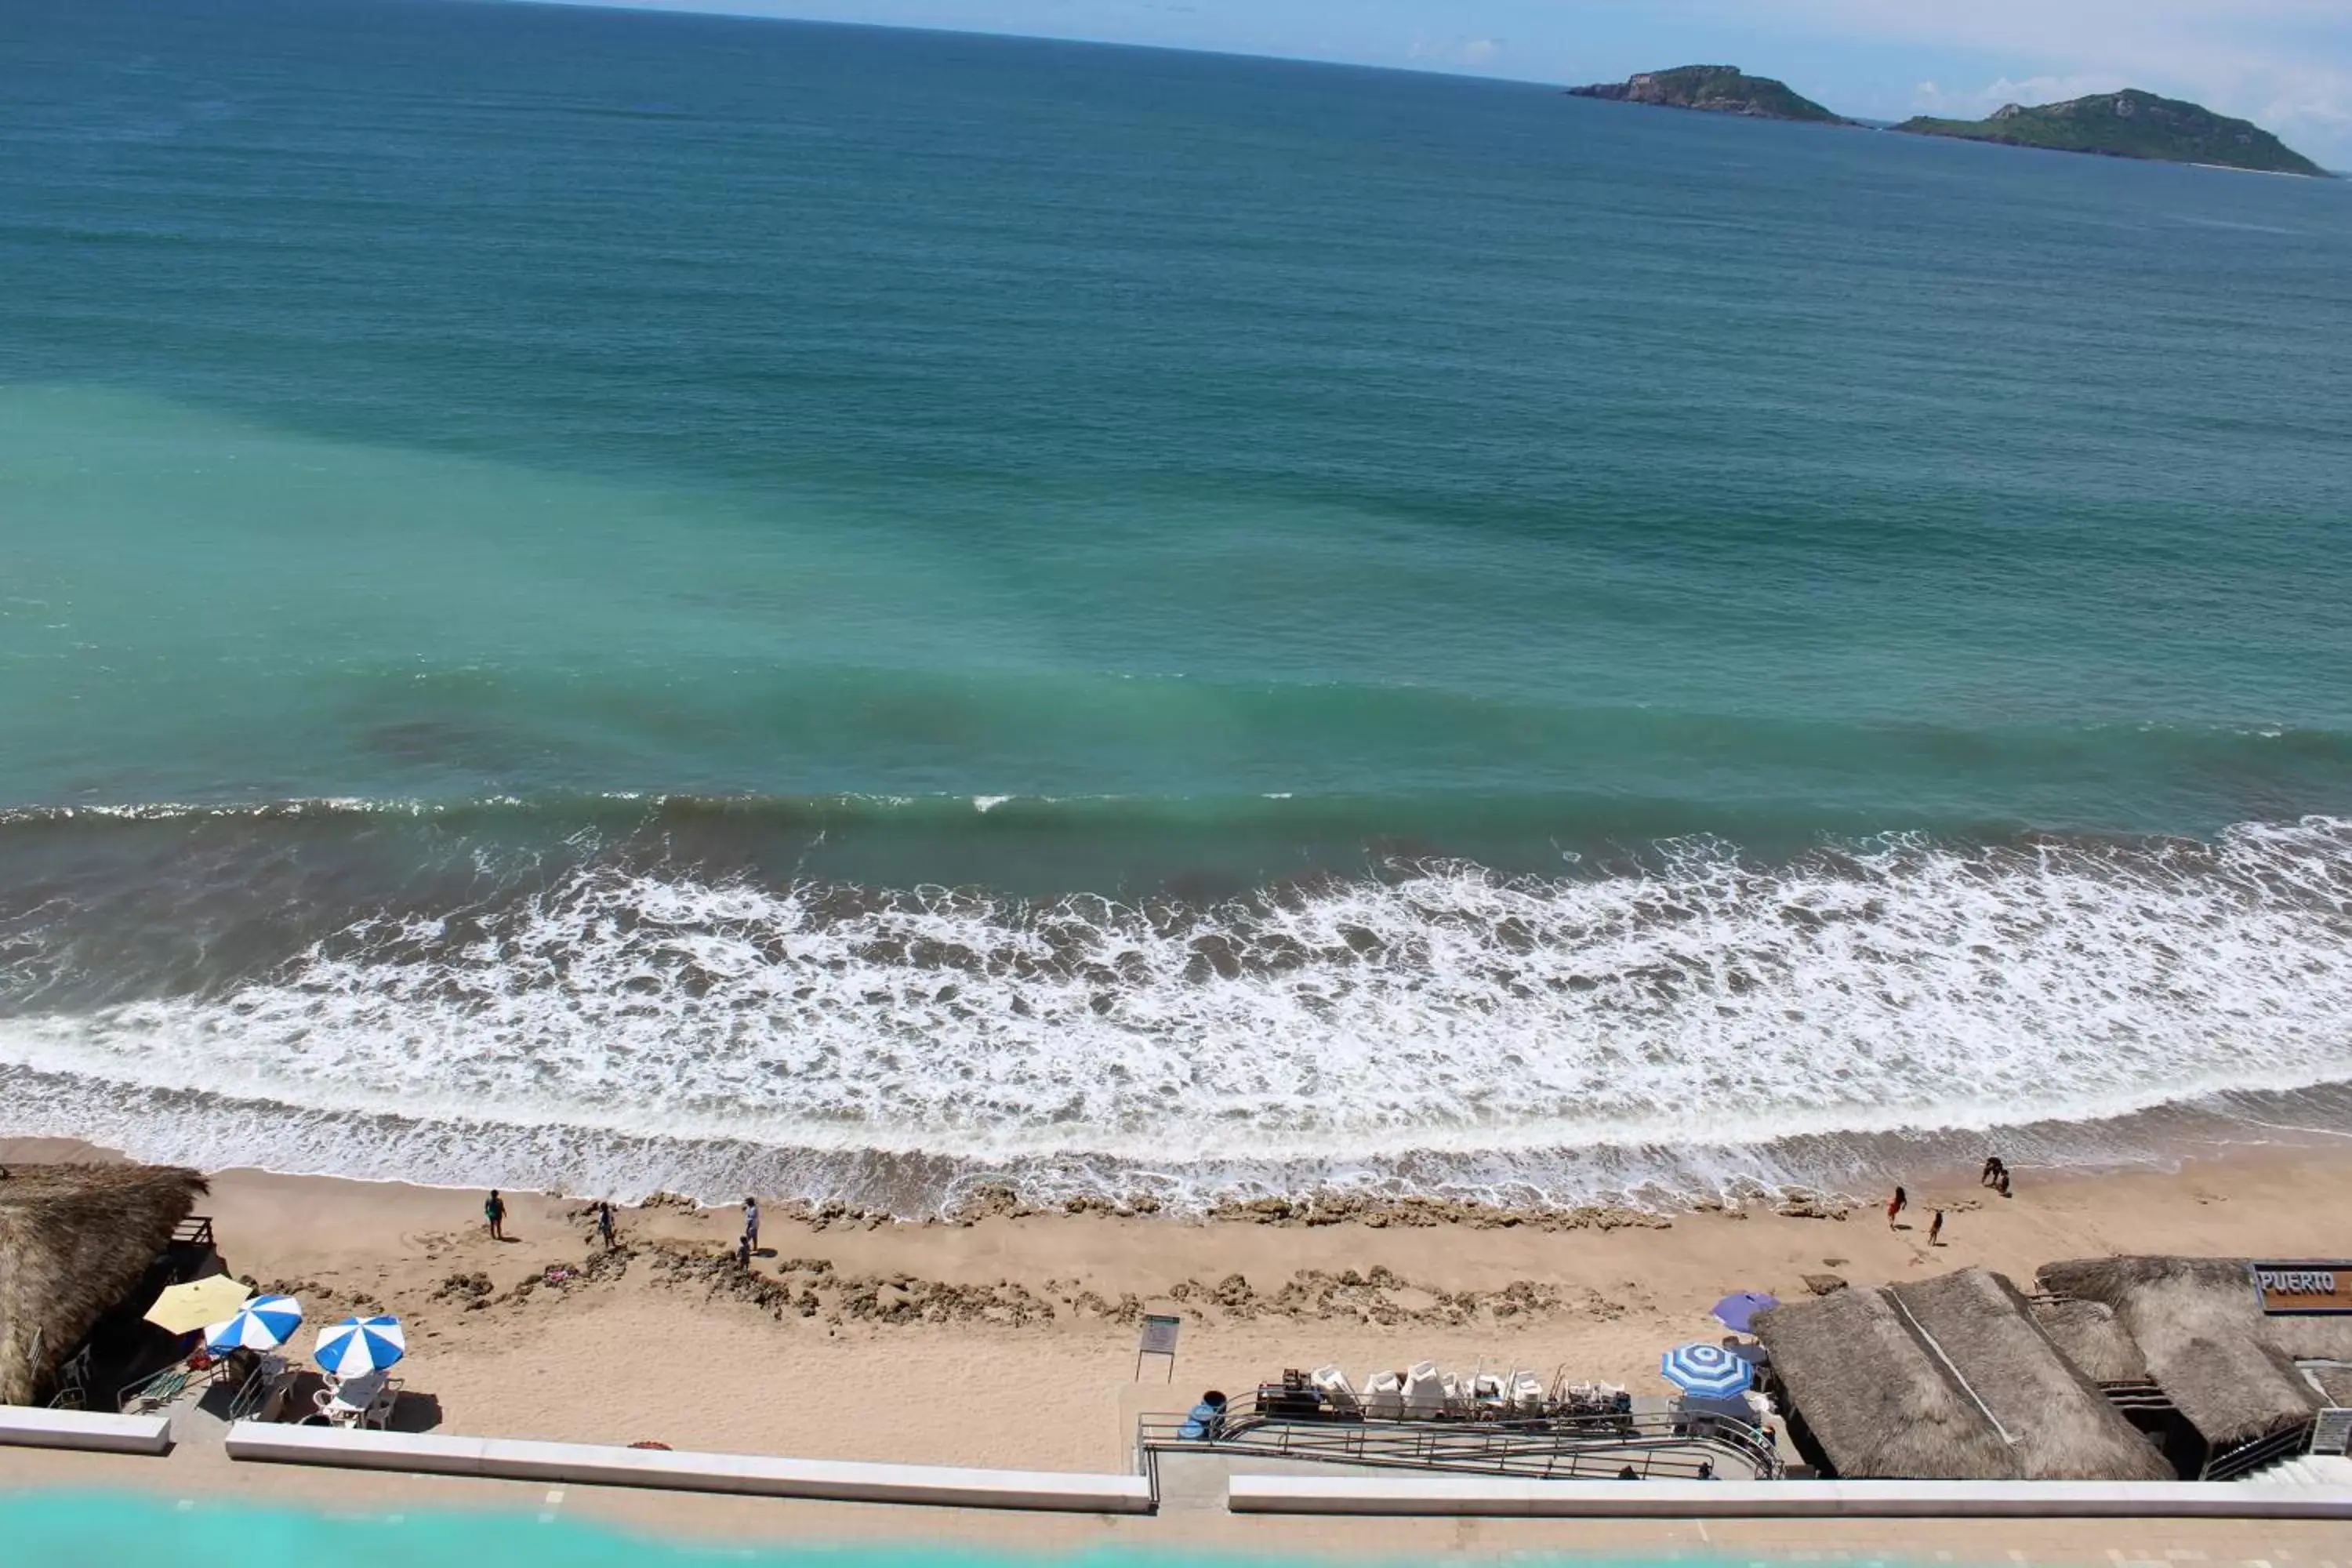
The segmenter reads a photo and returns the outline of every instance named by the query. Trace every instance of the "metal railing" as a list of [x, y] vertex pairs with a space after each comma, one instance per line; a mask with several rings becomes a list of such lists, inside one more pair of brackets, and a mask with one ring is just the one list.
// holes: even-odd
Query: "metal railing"
[[2309, 1450], [2315, 1423], [2306, 1421], [2252, 1440], [2210, 1458], [2200, 1471], [2200, 1480], [2221, 1481], [2240, 1479], [2273, 1464], [2302, 1456]]
[[1233, 1454], [1349, 1465], [1547, 1479], [1779, 1479], [1783, 1472], [1778, 1455], [1758, 1429], [1731, 1418], [1702, 1413], [1481, 1419], [1395, 1420], [1348, 1415], [1302, 1416], [1265, 1412], [1255, 1401], [1235, 1401], [1210, 1436], [1183, 1436], [1191, 1417], [1171, 1415], [1141, 1416], [1137, 1436], [1140, 1456], [1154, 1471], [1160, 1452]]
[[2103, 1383], [2097, 1385], [2100, 1394], [2112, 1406], [2120, 1411], [2138, 1410], [2159, 1412], [2172, 1411], [2176, 1408], [2169, 1395], [2155, 1382], [2144, 1380], [2127, 1382]]
[[269, 1354], [262, 1356], [231, 1398], [226, 1418], [232, 1422], [255, 1417], [281, 1388], [290, 1386], [295, 1373], [282, 1355]]

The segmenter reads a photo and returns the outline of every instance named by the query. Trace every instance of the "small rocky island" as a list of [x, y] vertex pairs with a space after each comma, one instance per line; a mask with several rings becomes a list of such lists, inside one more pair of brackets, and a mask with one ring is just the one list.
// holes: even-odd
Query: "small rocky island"
[[1605, 83], [1568, 89], [1570, 95], [1767, 119], [1840, 124], [1851, 123], [1822, 106], [1799, 95], [1777, 79], [1747, 76], [1735, 67], [1698, 65], [1636, 74], [1622, 83]]
[[2218, 115], [2200, 105], [2133, 89], [2033, 107], [2008, 104], [1982, 121], [1917, 117], [1894, 127], [1898, 132], [2128, 158], [2213, 165], [2327, 178], [2326, 170], [2282, 144], [2274, 135], [2247, 121]]

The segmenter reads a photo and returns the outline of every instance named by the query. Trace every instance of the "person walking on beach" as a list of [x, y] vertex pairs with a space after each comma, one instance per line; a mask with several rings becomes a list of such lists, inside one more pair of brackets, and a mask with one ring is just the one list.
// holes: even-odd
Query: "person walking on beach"
[[1894, 1228], [1898, 1216], [1907, 1206], [1907, 1195], [1902, 1185], [1897, 1185], [1888, 1204], [1886, 1212], [1890, 1228]]
[[747, 1196], [744, 1202], [744, 1238], [746, 1257], [759, 1248], [760, 1214], [756, 1197]]
[[603, 1244], [606, 1250], [612, 1250], [615, 1245], [614, 1212], [609, 1200], [600, 1200], [596, 1212], [596, 1227]]
[[1986, 1158], [1980, 1177], [1980, 1186], [1996, 1186], [2004, 1179], [2006, 1172], [2004, 1162], [1997, 1155], [1990, 1155]]
[[489, 1194], [484, 1205], [484, 1211], [490, 1237], [494, 1240], [504, 1240], [503, 1226], [506, 1206], [499, 1191], [494, 1189]]
[[1927, 1240], [1931, 1247], [1940, 1245], [1939, 1237], [1945, 1222], [1945, 1212], [1938, 1207], [1933, 1213]]
[[2005, 1165], [1999, 1173], [1996, 1188], [2000, 1195], [2006, 1199], [2011, 1195], [2011, 1176]]

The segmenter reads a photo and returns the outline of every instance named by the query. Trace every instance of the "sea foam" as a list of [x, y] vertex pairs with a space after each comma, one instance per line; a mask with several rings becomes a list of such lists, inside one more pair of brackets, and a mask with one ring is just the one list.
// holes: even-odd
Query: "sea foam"
[[149, 1151], [424, 1180], [552, 1180], [596, 1191], [676, 1186], [684, 1165], [723, 1191], [740, 1168], [783, 1172], [814, 1196], [880, 1159], [939, 1189], [973, 1170], [1018, 1168], [1060, 1192], [1173, 1183], [1187, 1194], [1339, 1176], [1550, 1196], [1563, 1151], [1621, 1187], [1656, 1176], [1628, 1152], [1682, 1151], [1680, 1179], [1782, 1174], [1760, 1150], [1793, 1140], [2099, 1120], [2231, 1091], [2286, 1091], [2352, 1078], [2352, 822], [2240, 826], [2211, 845], [2053, 842], [1994, 848], [1900, 840], [1760, 868], [1715, 842], [1664, 844], [1639, 874], [1529, 880], [1447, 863], [1197, 905], [730, 882], [590, 867], [538, 891], [440, 914], [367, 919], [330, 935], [267, 975], [217, 991], [0, 1022], [16, 1131], [105, 1130]]

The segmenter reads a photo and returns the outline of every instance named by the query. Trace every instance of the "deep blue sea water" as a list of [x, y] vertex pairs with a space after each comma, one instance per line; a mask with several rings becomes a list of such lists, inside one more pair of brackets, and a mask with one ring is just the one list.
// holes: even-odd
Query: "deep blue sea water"
[[[446, 0], [93, 0], [0, 12], [0, 1129], [76, 1132], [188, 1159], [602, 1190], [785, 1188], [922, 1202], [974, 1171], [1008, 1169], [1046, 1191], [1379, 1181], [1529, 1196], [1866, 1162], [1874, 1137], [2235, 1107], [2352, 1079], [2352, 193], [2320, 183], [1651, 110], [1515, 84], [1027, 40]], [[2114, 1147], [2062, 1127], [2034, 1135], [2053, 1159]]]

